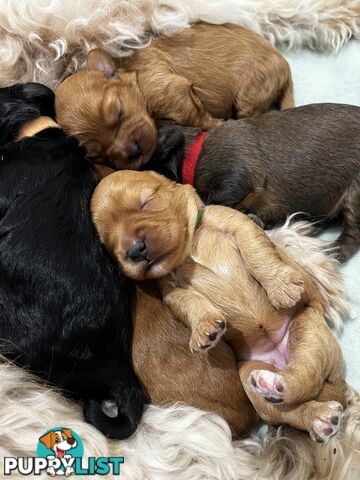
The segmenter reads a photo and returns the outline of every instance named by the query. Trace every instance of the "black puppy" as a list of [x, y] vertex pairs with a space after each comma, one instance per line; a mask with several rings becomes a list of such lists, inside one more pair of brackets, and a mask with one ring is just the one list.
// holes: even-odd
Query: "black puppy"
[[[91, 219], [89, 208], [91, 196], [98, 180], [91, 165], [85, 157], [76, 140], [68, 136], [60, 128], [48, 128], [41, 130], [42, 115], [54, 116], [54, 96], [52, 91], [39, 84], [26, 84], [0, 90], [0, 324], [1, 352], [11, 360], [44, 378], [48, 382], [60, 387], [69, 394], [84, 401], [84, 413], [87, 420], [108, 436], [121, 439], [131, 435], [136, 429], [143, 410], [143, 394], [131, 363], [131, 317], [129, 284], [100, 243]], [[102, 412], [101, 402], [110, 399], [116, 403], [118, 414], [114, 419]], [[33, 136], [13, 141], [35, 127], [40, 131]]]
[[197, 129], [177, 126], [160, 129], [157, 152], [145, 169], [153, 169], [177, 181], [194, 185], [204, 202], [208, 204], [220, 204], [243, 210], [255, 215], [267, 226], [283, 221], [293, 212], [305, 212], [310, 219], [322, 221], [342, 216], [344, 222], [343, 231], [337, 242], [339, 246], [339, 260], [344, 261], [358, 249], [360, 242], [360, 107], [336, 104], [314, 104], [287, 110], [270, 112], [255, 118], [228, 121], [206, 133]]

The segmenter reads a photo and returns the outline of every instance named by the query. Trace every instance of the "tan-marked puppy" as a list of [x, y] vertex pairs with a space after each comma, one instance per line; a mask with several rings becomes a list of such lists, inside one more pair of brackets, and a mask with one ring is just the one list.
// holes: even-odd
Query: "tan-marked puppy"
[[221, 336], [231, 346], [237, 358], [240, 378], [245, 389], [258, 414], [266, 421], [276, 424], [284, 423], [309, 432], [314, 440], [325, 442], [339, 430], [343, 407], [346, 406], [342, 354], [339, 346], [325, 322], [323, 301], [311, 278], [298, 264], [288, 258], [284, 251], [274, 246], [263, 231], [243, 213], [221, 206], [204, 206], [192, 186], [179, 185], [153, 172], [126, 172], [110, 174], [98, 186], [92, 200], [93, 216], [101, 239], [118, 261], [126, 275], [137, 280], [158, 278], [164, 301], [172, 311], [191, 331], [190, 347], [193, 352], [206, 352], [217, 344]]
[[97, 49], [90, 52], [87, 59], [87, 70], [68, 77], [56, 90], [56, 110], [58, 123], [69, 133], [75, 136], [98, 164], [104, 162], [116, 169], [138, 169], [149, 160], [156, 146], [156, 132], [154, 120], [168, 119], [180, 124], [208, 129], [231, 117], [246, 117], [265, 112], [272, 106], [282, 109], [294, 106], [290, 69], [284, 57], [272, 46], [252, 31], [233, 25], [212, 25], [200, 23], [171, 37], [155, 37], [149, 47], [136, 50], [132, 56], [124, 58], [117, 64], [104, 51]]

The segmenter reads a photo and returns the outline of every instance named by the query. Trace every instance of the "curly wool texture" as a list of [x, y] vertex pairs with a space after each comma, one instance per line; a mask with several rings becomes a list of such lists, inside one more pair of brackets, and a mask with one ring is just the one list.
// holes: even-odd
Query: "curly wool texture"
[[339, 270], [339, 264], [334, 257], [336, 249], [331, 241], [328, 242], [313, 236], [316, 231], [316, 225], [306, 221], [294, 221], [297, 215], [296, 213], [288, 217], [285, 224], [281, 227], [268, 230], [267, 233], [271, 240], [277, 245], [285, 249], [311, 276], [315, 282], [322, 296], [324, 302], [326, 319], [329, 326], [337, 330], [341, 330], [343, 326], [343, 318], [348, 317], [349, 313], [344, 291], [344, 287]]
[[19, 1], [3, 0], [0, 4], [0, 55], [1, 61], [0, 86], [6, 86], [21, 81], [38, 81], [55, 88], [62, 79], [82, 67], [86, 53], [93, 48], [102, 47], [115, 57], [131, 54], [131, 49], [144, 47], [149, 43], [152, 33], [169, 35], [201, 20], [216, 24], [230, 22], [250, 28], [274, 43], [280, 43], [293, 49], [298, 47], [307, 46], [315, 50], [337, 52], [351, 37], [360, 38], [360, 3], [356, 0], [274, 0], [67, 0], [23, 0]]
[[[14, 366], [2, 362], [0, 366], [0, 379], [2, 387], [0, 393], [0, 456], [35, 456], [38, 439], [47, 429], [62, 425], [71, 428], [79, 434], [84, 444], [85, 457], [125, 456], [121, 477], [125, 480], [239, 480], [297, 479], [308, 480], [316, 478], [336, 480], [350, 480], [360, 478], [360, 404], [357, 398], [348, 410], [343, 423], [343, 430], [326, 445], [315, 444], [306, 434], [287, 428], [254, 430], [248, 438], [232, 442], [230, 430], [226, 422], [216, 415], [182, 405], [164, 407], [150, 406], [146, 408], [140, 427], [129, 440], [118, 442], [110, 442], [92, 426], [84, 422], [80, 406], [67, 400], [56, 392], [44, 387], [29, 374]], [[20, 479], [24, 477], [13, 471], [11, 478]], [[45, 479], [49, 476], [45, 473], [36, 478]], [[108, 479], [116, 478], [109, 474]]]

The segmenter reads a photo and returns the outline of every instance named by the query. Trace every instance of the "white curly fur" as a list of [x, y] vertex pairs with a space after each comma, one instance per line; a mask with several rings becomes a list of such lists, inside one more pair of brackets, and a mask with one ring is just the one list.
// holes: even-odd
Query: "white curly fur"
[[[80, 405], [65, 399], [59, 393], [44, 386], [34, 377], [20, 369], [3, 361], [0, 366], [0, 458], [6, 456], [34, 456], [38, 439], [47, 429], [61, 425], [74, 429], [84, 442], [86, 456], [125, 456], [125, 463], [122, 470], [123, 480], [278, 480], [305, 480], [317, 478], [336, 480], [354, 480], [360, 478], [360, 401], [355, 392], [348, 390], [353, 403], [346, 413], [342, 431], [326, 445], [316, 444], [309, 439], [308, 435], [285, 427], [277, 429], [262, 427], [253, 431], [247, 438], [232, 442], [229, 428], [225, 421], [216, 415], [183, 405], [175, 405], [167, 407], [148, 406], [136, 435], [127, 440], [120, 442], [110, 442], [90, 425], [84, 422]], [[324, 254], [330, 246], [319, 239], [304, 237], [313, 228], [306, 222], [291, 223], [290, 219], [285, 225], [269, 233], [275, 243], [286, 248], [289, 254], [299, 260], [318, 283], [324, 297], [328, 296], [329, 314], [335, 324], [340, 320], [344, 306], [340, 279], [336, 274], [336, 263]], [[12, 478], [21, 480], [21, 476], [14, 474]], [[331, 285], [335, 276], [335, 286]], [[45, 475], [36, 478], [49, 478]]]
[[[253, 431], [249, 437], [232, 443], [230, 430], [225, 421], [218, 416], [183, 405], [165, 407], [147, 406], [141, 424], [136, 434], [126, 441], [110, 442], [92, 426], [84, 422], [80, 406], [67, 400], [59, 394], [43, 386], [29, 374], [12, 365], [1, 363], [0, 368], [0, 458], [7, 456], [35, 456], [38, 439], [47, 429], [62, 425], [71, 428], [79, 434], [84, 444], [85, 456], [125, 456], [121, 477], [125, 480], [266, 480], [270, 479], [293, 480], [306, 480], [316, 478], [339, 480], [360, 479], [360, 401], [356, 399], [345, 415], [342, 432], [325, 445], [316, 444], [305, 434], [286, 427], [277, 429], [264, 427]], [[11, 478], [19, 480], [24, 477], [13, 472]], [[48, 478], [45, 474], [37, 478]]]
[[231, 22], [249, 27], [274, 43], [281, 43], [293, 48], [304, 46], [323, 51], [338, 51], [351, 37], [360, 38], [360, 0], [147, 0], [0, 0], [0, 86], [6, 86], [19, 81], [40, 81], [54, 88], [66, 75], [79, 69], [83, 64], [85, 55], [92, 47], [101, 46], [115, 57], [130, 54], [129, 48], [138, 48], [148, 44], [150, 33], [169, 34], [178, 31], [199, 20], [204, 20], [213, 23]]

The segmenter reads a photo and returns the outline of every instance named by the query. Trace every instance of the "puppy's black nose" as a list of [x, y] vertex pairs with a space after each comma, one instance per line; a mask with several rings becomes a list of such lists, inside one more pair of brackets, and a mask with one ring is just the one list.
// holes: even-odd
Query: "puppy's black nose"
[[128, 250], [127, 253], [128, 258], [129, 258], [134, 262], [139, 262], [147, 259], [148, 251], [146, 244], [143, 240], [135, 240]]
[[73, 445], [75, 442], [76, 441], [75, 438], [71, 437], [69, 438], [67, 438], [67, 440], [68, 444]]
[[142, 150], [138, 142], [134, 142], [134, 143], [132, 146], [128, 155], [128, 160], [134, 160], [136, 159], [142, 155]]

